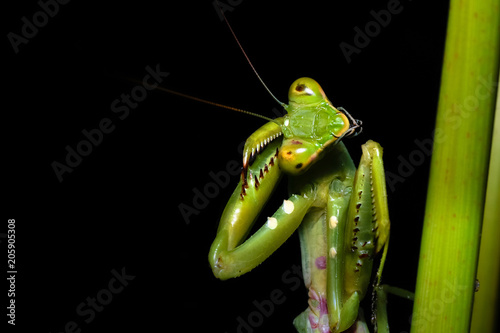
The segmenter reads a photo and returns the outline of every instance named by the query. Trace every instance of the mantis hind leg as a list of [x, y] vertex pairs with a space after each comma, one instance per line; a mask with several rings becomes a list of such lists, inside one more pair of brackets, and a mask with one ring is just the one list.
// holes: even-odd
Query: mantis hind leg
[[389, 242], [389, 238], [387, 238], [377, 273], [376, 279], [373, 286], [372, 303], [372, 323], [377, 328], [376, 332], [381, 333], [389, 333], [389, 326], [387, 310], [387, 295], [391, 294], [413, 301], [414, 299], [414, 293], [401, 288], [395, 287], [386, 284], [380, 285], [382, 273], [387, 255]]
[[375, 302], [371, 305], [375, 307], [374, 314], [372, 318], [373, 323], [377, 328], [377, 333], [389, 333], [389, 328], [387, 310], [387, 295], [390, 294], [396, 295], [409, 300], [414, 300], [414, 293], [400, 288], [387, 285], [380, 285], [378, 286], [374, 286], [374, 294]]

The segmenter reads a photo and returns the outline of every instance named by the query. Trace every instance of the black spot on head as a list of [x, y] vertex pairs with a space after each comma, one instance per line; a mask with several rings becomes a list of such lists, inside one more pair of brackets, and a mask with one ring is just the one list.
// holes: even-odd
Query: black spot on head
[[298, 163], [296, 166], [297, 169], [299, 169], [304, 165], [302, 163]]
[[305, 90], [306, 86], [303, 84], [298, 84], [295, 89], [296, 91], [301, 92]]

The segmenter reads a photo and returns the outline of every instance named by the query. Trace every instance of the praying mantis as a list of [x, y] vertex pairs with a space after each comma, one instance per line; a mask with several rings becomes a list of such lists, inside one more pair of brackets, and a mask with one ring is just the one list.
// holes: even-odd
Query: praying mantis
[[[209, 251], [209, 262], [215, 276], [223, 280], [247, 273], [265, 260], [285, 242], [295, 230], [299, 229], [304, 280], [309, 292], [309, 307], [293, 322], [299, 332], [342, 332], [351, 327], [358, 318], [359, 303], [366, 294], [370, 281], [373, 259], [376, 254], [386, 248], [390, 227], [381, 146], [371, 140], [362, 146], [363, 154], [357, 171], [345, 145], [340, 141], [346, 137], [356, 135], [361, 131], [361, 122], [353, 118], [342, 108], [335, 108], [328, 99], [319, 84], [311, 78], [300, 78], [291, 85], [288, 96], [290, 104], [284, 105], [287, 115], [268, 122], [252, 134], [246, 141], [243, 152], [243, 168], [240, 181], [230, 198], [222, 215], [215, 239]], [[289, 197], [255, 234], [244, 240], [266, 202], [283, 174], [289, 175]]]
[[[258, 78], [271, 95], [288, 113], [282, 117], [272, 119], [259, 115], [269, 121], [248, 137], [244, 146], [241, 177], [222, 214], [215, 238], [210, 248], [208, 259], [215, 278], [224, 280], [240, 276], [249, 272], [263, 262], [273, 253], [298, 229], [302, 259], [302, 270], [309, 297], [308, 306], [293, 322], [298, 332], [342, 332], [348, 330], [359, 332], [369, 331], [359, 310], [361, 301], [368, 292], [375, 255], [383, 253], [374, 286], [381, 293], [380, 280], [388, 248], [390, 225], [381, 145], [370, 139], [362, 147], [362, 156], [357, 170], [342, 140], [357, 135], [362, 131], [362, 122], [353, 118], [345, 109], [333, 106], [318, 82], [308, 77], [298, 78], [289, 88], [287, 105], [277, 100], [260, 78], [228, 23], [229, 28]], [[250, 231], [283, 175], [289, 175], [289, 195], [272, 216], [268, 217], [257, 231], [249, 237]], [[379, 328], [388, 329], [385, 317], [375, 320]]]

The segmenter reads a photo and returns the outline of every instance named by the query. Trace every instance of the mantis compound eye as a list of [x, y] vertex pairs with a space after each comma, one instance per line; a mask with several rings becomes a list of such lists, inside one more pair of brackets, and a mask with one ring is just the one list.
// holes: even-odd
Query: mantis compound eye
[[304, 105], [317, 103], [327, 99], [320, 85], [314, 80], [310, 78], [305, 77], [297, 80], [293, 82], [289, 90], [289, 103], [303, 104]]
[[284, 172], [291, 175], [298, 175], [303, 173], [311, 166], [318, 156], [316, 146], [304, 140], [292, 139], [290, 140], [285, 140], [280, 149], [278, 157], [280, 169]]

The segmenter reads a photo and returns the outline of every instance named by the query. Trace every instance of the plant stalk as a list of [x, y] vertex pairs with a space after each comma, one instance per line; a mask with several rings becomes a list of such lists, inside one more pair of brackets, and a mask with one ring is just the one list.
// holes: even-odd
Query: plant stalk
[[411, 332], [469, 332], [479, 249], [479, 243], [484, 207], [497, 79], [500, 44], [500, 0], [451, 0], [442, 73], [430, 176], [421, 245]]
[[493, 140], [491, 149], [486, 200], [482, 230], [478, 270], [477, 278], [479, 283], [477, 292], [474, 298], [474, 302], [471, 332], [476, 333], [493, 332], [497, 332], [499, 327], [499, 322], [495, 322], [499, 312], [499, 304], [500, 262], [500, 242], [498, 238], [500, 234], [500, 137], [500, 90], [498, 90], [496, 106], [496, 110], [493, 133]]

